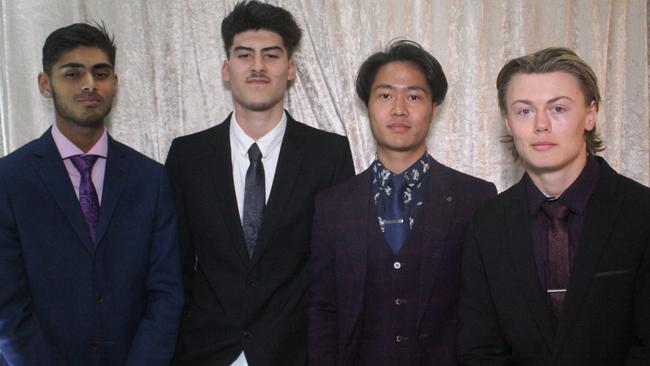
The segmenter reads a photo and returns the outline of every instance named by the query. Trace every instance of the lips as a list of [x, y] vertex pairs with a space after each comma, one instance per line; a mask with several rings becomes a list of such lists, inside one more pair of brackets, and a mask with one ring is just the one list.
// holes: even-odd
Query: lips
[[400, 122], [395, 122], [387, 125], [388, 128], [395, 132], [402, 132], [406, 131], [410, 129], [410, 127], [408, 124]]
[[261, 85], [270, 83], [270, 80], [266, 78], [254, 77], [253, 78], [249, 78], [245, 81], [249, 84], [258, 85], [258, 84]]
[[531, 144], [531, 145], [534, 150], [541, 151], [546, 151], [551, 149], [556, 146], [558, 145], [556, 144], [551, 142], [543, 141], [542, 142], [538, 142]]
[[91, 95], [86, 94], [79, 96], [75, 99], [81, 104], [87, 106], [96, 106], [101, 102], [101, 98], [95, 95]]

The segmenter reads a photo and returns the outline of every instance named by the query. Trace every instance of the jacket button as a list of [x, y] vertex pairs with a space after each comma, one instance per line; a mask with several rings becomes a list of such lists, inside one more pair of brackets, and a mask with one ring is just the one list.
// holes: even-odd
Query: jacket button
[[393, 268], [397, 270], [399, 270], [402, 266], [403, 265], [399, 262], [397, 261], [393, 263]]
[[250, 276], [246, 278], [246, 283], [248, 286], [252, 286], [256, 284], [256, 278], [251, 276]]
[[242, 332], [243, 337], [248, 338], [252, 337], [251, 336], [251, 333], [247, 330], [245, 328]]
[[90, 350], [93, 351], [98, 351], [100, 349], [101, 345], [102, 344], [98, 341], [91, 341], [90, 344]]
[[99, 303], [103, 303], [105, 299], [105, 297], [101, 294], [96, 294], [95, 297], [96, 302]]

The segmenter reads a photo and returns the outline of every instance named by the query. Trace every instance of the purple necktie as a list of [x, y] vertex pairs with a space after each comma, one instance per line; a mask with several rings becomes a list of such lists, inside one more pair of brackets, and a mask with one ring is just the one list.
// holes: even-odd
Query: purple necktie
[[550, 298], [553, 311], [558, 320], [562, 312], [570, 271], [569, 239], [568, 226], [567, 220], [569, 212], [568, 208], [556, 200], [542, 202], [542, 209], [550, 221], [550, 225], [548, 229], [548, 256], [549, 260], [548, 269], [548, 277], [547, 292]]
[[97, 155], [76, 155], [69, 158], [80, 174], [79, 195], [79, 202], [93, 242], [96, 240], [96, 230], [99, 220], [99, 202], [97, 193], [91, 177], [92, 169], [98, 157]]

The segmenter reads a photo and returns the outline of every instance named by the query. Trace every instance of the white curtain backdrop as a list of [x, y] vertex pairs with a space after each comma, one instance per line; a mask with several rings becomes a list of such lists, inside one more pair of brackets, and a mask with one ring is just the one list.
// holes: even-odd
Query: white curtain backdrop
[[[296, 56], [300, 74], [288, 94], [287, 107], [295, 118], [313, 126], [349, 136], [357, 170], [365, 170], [375, 154], [365, 108], [354, 93], [354, 78], [361, 61], [396, 37], [405, 37], [419, 42], [441, 61], [451, 86], [429, 136], [429, 150], [439, 162], [494, 182], [501, 191], [518, 180], [522, 171], [499, 138], [506, 132], [496, 103], [495, 77], [506, 60], [549, 46], [571, 46], [590, 64], [598, 75], [604, 98], [597, 124], [609, 148], [602, 154], [617, 170], [646, 185], [650, 184], [650, 132], [648, 83], [648, 0], [337, 0], [270, 0], [292, 12], [304, 30], [304, 38]], [[0, 0], [0, 142], [0, 157], [41, 135], [54, 119], [52, 103], [37, 92], [36, 75], [41, 69], [41, 48], [47, 35], [58, 27], [85, 20], [103, 20], [115, 37], [118, 49], [116, 70], [119, 75], [119, 91], [108, 126], [113, 136], [163, 163], [172, 138], [219, 124], [232, 109], [230, 94], [220, 77], [220, 68], [225, 56], [220, 35], [220, 22], [237, 1], [171, 0]]]

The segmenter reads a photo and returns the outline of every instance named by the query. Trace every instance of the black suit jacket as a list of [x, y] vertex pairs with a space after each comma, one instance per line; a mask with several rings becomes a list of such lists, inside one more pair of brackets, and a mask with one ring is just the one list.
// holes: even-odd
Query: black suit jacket
[[[310, 366], [353, 366], [361, 337], [360, 326], [363, 310], [367, 268], [367, 251], [379, 228], [371, 185], [371, 169], [333, 188], [323, 192], [317, 198], [313, 232], [311, 278], [309, 313], [309, 352]], [[455, 342], [460, 260], [460, 251], [468, 223], [473, 213], [487, 200], [497, 194], [494, 184], [458, 172], [433, 160], [428, 181], [426, 198], [419, 210], [414, 229], [407, 241], [423, 243], [419, 284], [420, 294], [417, 309], [418, 356], [422, 365], [455, 365]]]
[[304, 365], [306, 357], [307, 301], [308, 272], [307, 265], [310, 252], [310, 237], [315, 193], [355, 174], [348, 142], [344, 137], [312, 128], [296, 121], [287, 113], [287, 125], [281, 148], [272, 188], [265, 211], [255, 252], [252, 258], [248, 257], [234, 191], [229, 136], [230, 116], [220, 125], [195, 134], [174, 139], [167, 162], [179, 214], [184, 279], [187, 302], [176, 359], [177, 365], [228, 365], [244, 350], [250, 366], [281, 365]]
[[597, 186], [587, 205], [581, 237], [573, 264], [562, 317], [555, 332], [536, 269], [531, 232], [531, 220], [526, 204], [527, 200], [523, 180], [501, 194], [477, 213], [470, 228], [464, 248], [460, 310], [459, 357], [464, 365], [590, 365], [650, 365], [650, 189], [618, 174], [602, 159], [598, 158], [601, 170]]

